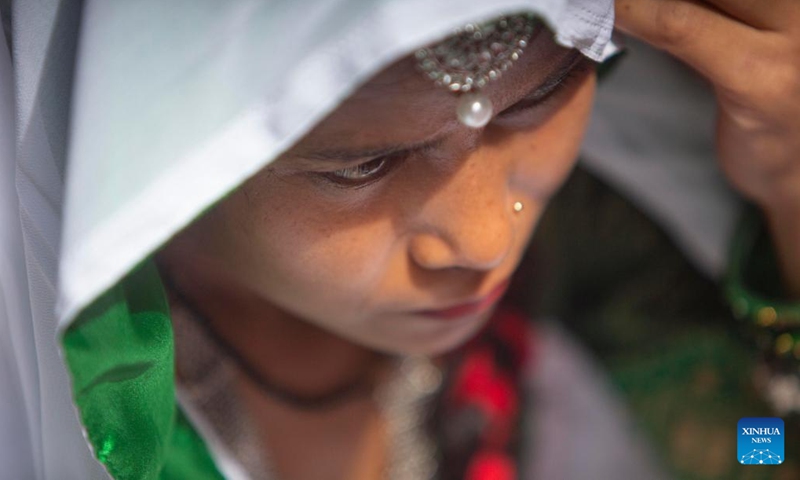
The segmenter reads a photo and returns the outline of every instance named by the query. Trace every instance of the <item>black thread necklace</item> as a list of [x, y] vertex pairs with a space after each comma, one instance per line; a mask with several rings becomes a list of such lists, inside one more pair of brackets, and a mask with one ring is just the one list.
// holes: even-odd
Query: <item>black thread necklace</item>
[[224, 355], [233, 362], [240, 371], [264, 394], [300, 410], [316, 411], [333, 409], [345, 403], [371, 394], [375, 388], [372, 382], [368, 380], [366, 375], [360, 375], [352, 380], [327, 392], [311, 395], [298, 393], [267, 378], [226, 339], [215, 330], [213, 326], [190, 299], [171, 281], [164, 281], [168, 286], [179, 302], [183, 304], [193, 320], [201, 327]]

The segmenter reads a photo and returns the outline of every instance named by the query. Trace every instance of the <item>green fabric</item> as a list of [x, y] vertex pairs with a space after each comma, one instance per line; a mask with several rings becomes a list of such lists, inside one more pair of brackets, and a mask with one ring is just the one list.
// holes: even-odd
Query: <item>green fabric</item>
[[164, 480], [184, 480], [188, 479], [209, 480], [223, 479], [218, 471], [203, 442], [187, 419], [179, 409], [171, 439], [170, 452], [166, 462], [163, 467], [159, 479]]
[[96, 457], [114, 478], [120, 480], [185, 479], [201, 480], [223, 478], [216, 469], [202, 441], [180, 412], [175, 399], [174, 346], [168, 303], [156, 266], [152, 260], [147, 260], [118, 284], [85, 309], [63, 335], [62, 344], [66, 362], [72, 376], [75, 401]]
[[800, 326], [800, 302], [781, 301], [787, 297], [782, 285], [779, 267], [760, 211], [754, 207], [750, 207], [742, 219], [731, 247], [729, 265], [724, 284], [725, 294], [737, 318], [759, 326], [759, 312], [766, 308], [773, 308], [777, 318], [770, 323], [783, 328]]

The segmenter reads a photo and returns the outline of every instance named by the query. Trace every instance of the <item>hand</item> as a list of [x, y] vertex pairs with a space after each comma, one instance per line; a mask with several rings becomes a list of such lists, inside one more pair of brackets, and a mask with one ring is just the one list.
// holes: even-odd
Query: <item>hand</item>
[[743, 195], [761, 207], [769, 226], [787, 293], [800, 300], [800, 0], [616, 0], [617, 28], [670, 53], [702, 74], [713, 86], [718, 101], [717, 150], [721, 167], [734, 187]]
[[616, 0], [617, 28], [668, 52], [688, 64], [709, 80], [716, 93], [719, 107], [716, 143], [721, 167], [735, 188], [748, 198], [766, 210], [778, 209], [800, 211], [800, 0]]

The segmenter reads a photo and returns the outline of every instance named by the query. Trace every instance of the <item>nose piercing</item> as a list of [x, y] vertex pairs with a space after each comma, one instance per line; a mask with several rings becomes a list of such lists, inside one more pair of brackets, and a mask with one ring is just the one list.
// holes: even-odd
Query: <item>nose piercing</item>
[[524, 207], [523, 203], [519, 201], [517, 201], [513, 204], [513, 208], [514, 212], [518, 213], [522, 211]]

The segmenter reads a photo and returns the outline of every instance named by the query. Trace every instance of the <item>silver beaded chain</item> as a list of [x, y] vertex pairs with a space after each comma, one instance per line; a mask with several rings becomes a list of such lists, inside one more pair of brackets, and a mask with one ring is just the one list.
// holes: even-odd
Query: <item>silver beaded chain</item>
[[469, 24], [458, 30], [453, 35], [433, 46], [420, 49], [415, 53], [418, 66], [437, 86], [445, 87], [452, 92], [462, 94], [457, 111], [459, 120], [467, 126], [478, 128], [485, 126], [492, 117], [493, 107], [489, 98], [479, 92], [490, 82], [499, 79], [518, 60], [529, 43], [537, 24], [535, 18], [529, 14], [509, 15], [484, 24]]
[[[429, 436], [425, 425], [431, 402], [441, 387], [443, 377], [440, 369], [424, 357], [405, 357], [399, 361], [390, 380], [375, 390], [374, 397], [386, 422], [389, 437], [388, 452], [388, 463], [382, 477], [386, 480], [436, 480], [438, 473], [438, 451], [435, 443]], [[278, 477], [267, 458], [262, 458], [263, 480], [277, 480]]]
[[439, 368], [423, 357], [408, 357], [403, 359], [397, 369], [394, 379], [375, 392], [375, 398], [381, 409], [388, 424], [389, 438], [389, 460], [385, 477], [389, 480], [434, 480], [438, 472], [437, 451], [435, 443], [427, 434], [425, 426], [430, 402], [442, 385], [442, 374]]

